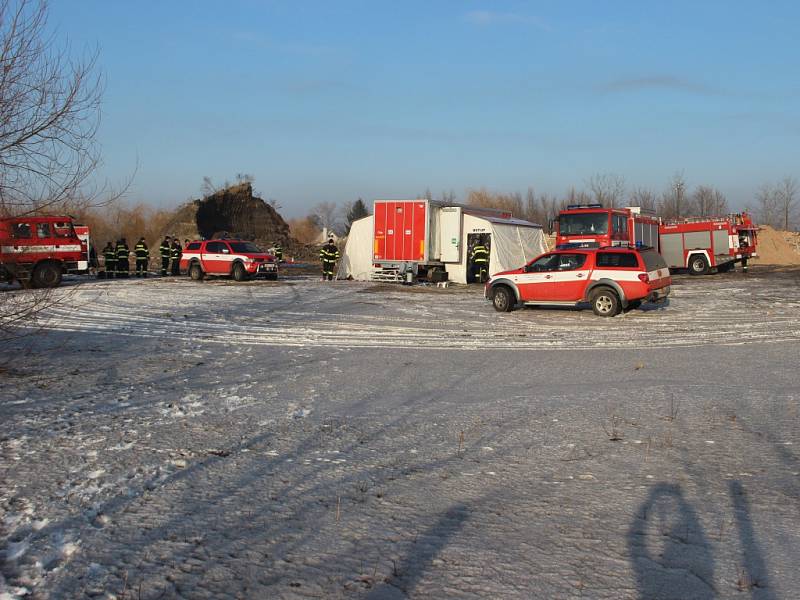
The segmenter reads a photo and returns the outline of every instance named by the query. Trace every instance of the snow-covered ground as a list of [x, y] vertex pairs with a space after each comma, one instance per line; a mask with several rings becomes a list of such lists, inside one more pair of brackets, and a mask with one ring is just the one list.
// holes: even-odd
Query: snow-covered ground
[[798, 459], [800, 324], [798, 272], [756, 271], [677, 280], [669, 303], [603, 320], [586, 311], [527, 309], [498, 315], [476, 287], [436, 289], [301, 279], [243, 284], [165, 279], [95, 282], [58, 289], [65, 301], [43, 315], [41, 332], [0, 347], [0, 598], [405, 598], [793, 598], [800, 587], [800, 463]]

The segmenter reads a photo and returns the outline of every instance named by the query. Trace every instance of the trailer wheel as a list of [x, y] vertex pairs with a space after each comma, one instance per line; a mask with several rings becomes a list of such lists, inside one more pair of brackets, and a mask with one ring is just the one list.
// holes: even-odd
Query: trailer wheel
[[691, 257], [689, 261], [689, 273], [692, 275], [706, 275], [709, 271], [709, 265], [707, 260], [704, 255], [700, 254], [696, 254]]
[[515, 299], [513, 292], [508, 286], [501, 285], [494, 288], [492, 298], [493, 305], [496, 311], [501, 312], [509, 312], [514, 309]]
[[613, 317], [620, 311], [620, 301], [618, 295], [612, 290], [606, 287], [602, 287], [592, 291], [590, 301], [594, 314], [598, 316], [607, 317]]
[[243, 264], [239, 262], [236, 262], [233, 267], [232, 274], [235, 281], [246, 281], [248, 277], [246, 270]]
[[60, 266], [53, 262], [43, 262], [36, 266], [32, 274], [31, 281], [33, 287], [38, 288], [51, 288], [56, 287], [61, 283], [62, 277], [62, 272]]
[[188, 274], [192, 280], [197, 281], [202, 281], [204, 276], [202, 269], [199, 263], [195, 262], [190, 265]]

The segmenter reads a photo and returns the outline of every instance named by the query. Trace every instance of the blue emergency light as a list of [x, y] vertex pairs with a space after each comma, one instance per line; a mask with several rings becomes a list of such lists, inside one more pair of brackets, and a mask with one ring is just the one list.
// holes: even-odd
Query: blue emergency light
[[571, 210], [587, 208], [603, 208], [603, 205], [600, 203], [591, 203], [589, 204], [575, 204], [567, 205], [567, 210]]

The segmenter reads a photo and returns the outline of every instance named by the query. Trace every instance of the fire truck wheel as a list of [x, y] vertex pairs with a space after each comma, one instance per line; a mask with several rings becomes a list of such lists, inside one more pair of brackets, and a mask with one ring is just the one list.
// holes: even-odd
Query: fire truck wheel
[[242, 263], [236, 262], [233, 267], [232, 274], [235, 281], [245, 281], [247, 278], [247, 273], [245, 268]]
[[612, 289], [606, 287], [602, 287], [593, 291], [591, 295], [590, 300], [594, 314], [605, 317], [613, 317], [619, 312], [620, 306], [620, 302], [618, 296]]
[[33, 287], [40, 288], [48, 288], [57, 287], [60, 283], [62, 279], [62, 272], [60, 266], [52, 262], [43, 262], [34, 269], [31, 280]]
[[499, 312], [509, 312], [514, 308], [515, 301], [513, 293], [509, 287], [504, 285], [500, 285], [495, 288], [493, 293], [492, 300], [494, 308]]
[[689, 262], [689, 271], [691, 275], [706, 275], [709, 271], [709, 265], [707, 260], [704, 255], [700, 254], [692, 256]]
[[192, 263], [189, 268], [189, 275], [193, 281], [201, 281], [204, 275], [201, 266], [197, 263]]

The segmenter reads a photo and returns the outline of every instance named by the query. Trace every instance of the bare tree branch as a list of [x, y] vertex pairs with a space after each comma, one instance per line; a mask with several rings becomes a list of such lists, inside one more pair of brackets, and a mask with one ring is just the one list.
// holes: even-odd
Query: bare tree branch
[[100, 102], [102, 94], [102, 80], [97, 68], [97, 51], [77, 60], [72, 57], [67, 46], [58, 46], [47, 32], [47, 4], [42, 0], [1, 0], [0, 5], [0, 214], [27, 214], [58, 206], [67, 206], [74, 202], [90, 203], [108, 201], [106, 187], [87, 189], [87, 185], [100, 160], [96, 136], [100, 121]]

